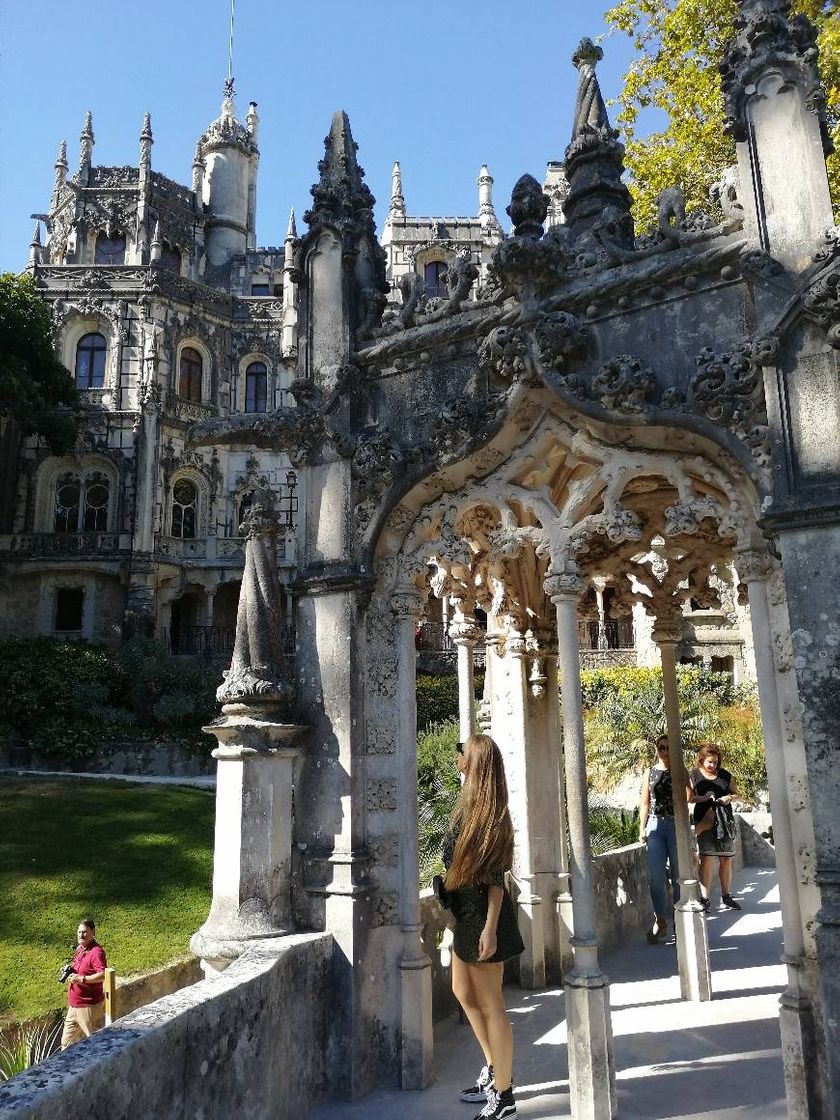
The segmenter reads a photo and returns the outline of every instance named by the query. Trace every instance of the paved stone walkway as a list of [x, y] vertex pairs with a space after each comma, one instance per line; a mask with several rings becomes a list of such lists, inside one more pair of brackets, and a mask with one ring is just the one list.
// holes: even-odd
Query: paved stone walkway
[[[782, 934], [775, 871], [746, 867], [734, 880], [744, 911], [713, 912], [708, 919], [715, 999], [707, 1004], [680, 1002], [674, 942], [650, 947], [643, 939], [605, 957], [604, 968], [610, 979], [620, 1120], [785, 1120], [787, 1113], [784, 1099], [777, 999], [786, 979], [780, 961]], [[511, 987], [507, 996], [514, 1032], [518, 1115], [529, 1120], [549, 1120], [569, 1116], [566, 1032], [562, 989], [526, 993]], [[459, 1103], [456, 1091], [477, 1072], [482, 1060], [468, 1028], [451, 1019], [436, 1028], [436, 1081], [425, 1092], [405, 1093], [392, 1089], [379, 1091], [353, 1104], [326, 1104], [310, 1120], [352, 1120], [398, 1117], [403, 1120], [472, 1120], [479, 1107]]]

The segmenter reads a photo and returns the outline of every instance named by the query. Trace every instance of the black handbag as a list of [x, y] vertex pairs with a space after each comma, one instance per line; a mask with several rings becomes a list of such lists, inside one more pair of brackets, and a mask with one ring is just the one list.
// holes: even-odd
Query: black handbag
[[444, 883], [444, 878], [440, 875], [434, 875], [432, 882], [432, 890], [437, 900], [443, 909], [451, 910], [451, 896]]
[[731, 846], [735, 839], [736, 827], [731, 808], [727, 805], [718, 803], [714, 805], [715, 819], [715, 844], [718, 849], [725, 849]]

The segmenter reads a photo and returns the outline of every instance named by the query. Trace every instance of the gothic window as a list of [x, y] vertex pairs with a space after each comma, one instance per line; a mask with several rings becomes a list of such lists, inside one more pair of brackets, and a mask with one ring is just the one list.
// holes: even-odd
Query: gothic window
[[67, 473], [58, 479], [56, 485], [55, 504], [53, 530], [57, 533], [72, 533], [77, 531], [80, 510], [81, 484], [79, 476]]
[[270, 286], [268, 283], [256, 282], [251, 284], [251, 296], [266, 297], [270, 295]]
[[162, 248], [160, 262], [161, 266], [175, 273], [180, 274], [181, 268], [181, 255], [178, 250], [165, 243]]
[[85, 531], [94, 532], [102, 532], [107, 531], [109, 494], [109, 480], [103, 473], [95, 473], [90, 475], [85, 479], [84, 502], [84, 519], [83, 526]]
[[84, 595], [84, 589], [78, 588], [57, 588], [56, 593], [55, 632], [78, 632], [82, 630]]
[[181, 350], [179, 372], [179, 396], [184, 399], [194, 401], [200, 401], [202, 393], [202, 359], [200, 354], [194, 347], [185, 347]]
[[103, 233], [96, 238], [94, 263], [100, 265], [121, 265], [125, 263], [126, 239], [123, 235], [109, 236]]
[[103, 387], [104, 383], [107, 345], [104, 336], [98, 333], [88, 333], [81, 338], [77, 346], [75, 369], [75, 379], [76, 387], [80, 389], [98, 389]]
[[445, 282], [445, 275], [448, 265], [443, 261], [431, 261], [424, 266], [424, 277], [425, 293], [429, 298], [444, 297], [449, 293]]
[[188, 479], [181, 478], [174, 483], [172, 494], [172, 506], [171, 533], [172, 537], [184, 539], [196, 539], [198, 493], [195, 484]]
[[246, 385], [245, 412], [265, 413], [267, 408], [267, 369], [265, 364], [261, 362], [253, 362], [246, 368]]

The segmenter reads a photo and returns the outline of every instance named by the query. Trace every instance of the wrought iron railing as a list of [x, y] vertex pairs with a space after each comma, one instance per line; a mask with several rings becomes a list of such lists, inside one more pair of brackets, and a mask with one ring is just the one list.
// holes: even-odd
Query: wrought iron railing
[[635, 637], [632, 617], [629, 616], [617, 619], [608, 619], [601, 623], [597, 619], [580, 621], [578, 625], [578, 633], [580, 649], [585, 651], [592, 650], [631, 649], [635, 647]]
[[234, 626], [174, 626], [160, 631], [160, 642], [171, 655], [187, 655], [207, 658], [229, 656], [233, 653], [236, 632]]

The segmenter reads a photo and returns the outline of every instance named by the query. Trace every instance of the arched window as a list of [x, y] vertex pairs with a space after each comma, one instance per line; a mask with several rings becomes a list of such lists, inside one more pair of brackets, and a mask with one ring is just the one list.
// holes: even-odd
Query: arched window
[[85, 477], [83, 527], [85, 531], [94, 532], [106, 532], [108, 525], [109, 480], [105, 474], [95, 473]]
[[445, 261], [431, 261], [424, 266], [424, 276], [425, 294], [430, 298], [447, 296], [448, 290], [445, 281], [447, 266]]
[[172, 537], [184, 539], [194, 539], [196, 534], [198, 492], [194, 483], [188, 479], [181, 478], [174, 483], [172, 494], [172, 506], [171, 533]]
[[94, 263], [100, 265], [121, 265], [125, 263], [126, 239], [123, 235], [108, 236], [102, 232], [96, 239]]
[[161, 266], [180, 275], [181, 265], [181, 255], [178, 250], [165, 243], [163, 244], [160, 261]]
[[103, 387], [104, 383], [107, 343], [104, 336], [98, 333], [90, 333], [83, 336], [77, 345], [75, 369], [75, 379], [76, 387], [80, 389], [98, 389]]
[[179, 373], [179, 396], [184, 399], [194, 401], [200, 401], [202, 393], [202, 359], [200, 354], [194, 347], [185, 347], [181, 350]]
[[57, 533], [73, 533], [77, 531], [80, 511], [81, 483], [78, 475], [68, 473], [59, 477], [56, 484], [53, 530]]
[[246, 385], [245, 412], [263, 413], [267, 410], [267, 368], [263, 362], [251, 362], [246, 369]]

